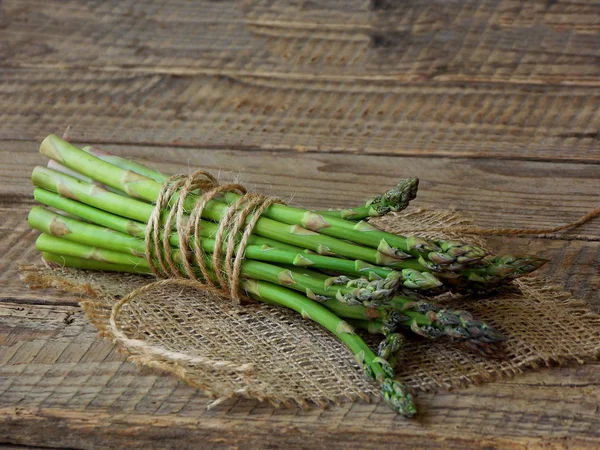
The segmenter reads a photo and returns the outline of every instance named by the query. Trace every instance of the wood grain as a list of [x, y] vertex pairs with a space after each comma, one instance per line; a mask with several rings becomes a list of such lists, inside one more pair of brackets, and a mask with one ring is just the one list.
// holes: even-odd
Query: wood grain
[[424, 80], [575, 84], [598, 84], [597, 71], [600, 57], [597, 34], [600, 6], [594, 1], [494, 0], [451, 2], [432, 0], [421, 1], [363, 0], [308, 2], [275, 2], [271, 0], [173, 2], [123, 0], [119, 2], [50, 0], [42, 2], [31, 0], [4, 0], [2, 36], [11, 37], [1, 48], [0, 58], [12, 66], [50, 64], [123, 67], [140, 66], [151, 68], [244, 71], [255, 73], [310, 74], [324, 79], [341, 77], [409, 81]]
[[[26, 226], [26, 213], [33, 204], [29, 175], [34, 165], [46, 163], [36, 150], [42, 137], [73, 125], [73, 138], [174, 172], [202, 166], [272, 194], [315, 208], [351, 206], [393, 185], [399, 177], [418, 175], [422, 183], [417, 205], [429, 208], [457, 208], [472, 214], [483, 227], [552, 227], [574, 220], [598, 205], [600, 170], [600, 5], [595, 0], [466, 0], [231, 1], [89, 0], [4, 0], [0, 2], [0, 266], [0, 447], [137, 448], [377, 448], [600, 448], [600, 364], [544, 369], [511, 379], [453, 392], [419, 395], [422, 416], [413, 423], [397, 418], [382, 404], [353, 403], [325, 410], [275, 409], [258, 401], [232, 400], [212, 410], [205, 410], [206, 397], [170, 376], [133, 366], [108, 342], [99, 340], [72, 295], [27, 289], [18, 278], [18, 264], [39, 260], [34, 245], [36, 234]], [[600, 311], [600, 224], [598, 220], [572, 231], [540, 237], [492, 238], [491, 245], [498, 251], [536, 253], [552, 259], [543, 272]]]
[[600, 161], [598, 140], [600, 127], [599, 100], [600, 41], [594, 17], [600, 12], [595, 2], [583, 3], [534, 1], [404, 2], [384, 0], [337, 2], [183, 2], [170, 5], [168, 14], [162, 2], [122, 2], [46, 1], [5, 1], [0, 34], [0, 67], [4, 66], [0, 101], [7, 106], [0, 114], [0, 137], [16, 139], [40, 138], [51, 130], [61, 130], [69, 123], [89, 141], [188, 146], [216, 146], [251, 150], [255, 148], [317, 152], [336, 152]]
[[558, 160], [600, 163], [599, 131], [600, 127], [600, 88], [587, 86], [532, 85], [385, 81], [331, 81], [250, 74], [168, 74], [153, 69], [141, 71], [136, 69], [112, 71], [33, 67], [29, 69], [0, 69], [0, 101], [4, 106], [0, 114], [0, 138], [5, 139], [41, 139], [51, 132], [60, 133], [68, 125], [73, 126], [73, 136], [94, 143], [106, 142], [160, 146], [227, 148], [251, 151], [258, 149], [320, 153], [353, 153], [539, 160]]

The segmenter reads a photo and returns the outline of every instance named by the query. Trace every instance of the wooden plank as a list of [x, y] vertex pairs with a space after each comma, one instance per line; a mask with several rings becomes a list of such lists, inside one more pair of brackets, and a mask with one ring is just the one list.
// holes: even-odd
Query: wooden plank
[[0, 306], [0, 381], [0, 440], [14, 444], [64, 446], [76, 448], [99, 448], [131, 446], [135, 448], [188, 448], [201, 439], [213, 448], [284, 446], [303, 448], [347, 448], [386, 447], [400, 443], [419, 448], [425, 444], [433, 448], [479, 448], [490, 445], [506, 448], [538, 447], [551, 448], [594, 448], [600, 440], [600, 364], [539, 370], [515, 378], [458, 391], [418, 395], [422, 415], [416, 421], [405, 421], [390, 413], [384, 404], [353, 403], [322, 410], [277, 409], [253, 400], [233, 399], [208, 412], [205, 408], [207, 398], [196, 390], [177, 381], [174, 377], [132, 365], [107, 342], [99, 340], [81, 312], [70, 306], [27, 305], [3, 302]]
[[560, 1], [532, 0], [524, 3], [514, 0], [487, 0], [458, 2], [373, 0], [369, 1], [275, 2], [267, 0], [248, 2], [178, 2], [167, 5], [153, 1], [90, 2], [83, 0], [4, 0], [3, 5], [3, 25], [0, 37], [5, 44], [0, 48], [0, 61], [13, 66], [46, 64], [112, 66], [141, 66], [150, 68], [247, 71], [255, 73], [309, 74], [327, 79], [340, 77], [410, 81], [421, 80], [580, 84], [598, 84], [599, 51], [597, 18], [600, 8], [595, 1]]
[[39, 139], [72, 124], [76, 135], [92, 143], [104, 142], [158, 146], [225, 148], [252, 151], [259, 149], [321, 153], [355, 153], [512, 159], [599, 162], [600, 88], [591, 86], [526, 85], [480, 83], [406, 82], [378, 80], [321, 80], [266, 75], [214, 73], [177, 75], [133, 68], [115, 71], [96, 69], [66, 70], [59, 66], [47, 67], [37, 66], [29, 69], [0, 69], [0, 136], [4, 139]]

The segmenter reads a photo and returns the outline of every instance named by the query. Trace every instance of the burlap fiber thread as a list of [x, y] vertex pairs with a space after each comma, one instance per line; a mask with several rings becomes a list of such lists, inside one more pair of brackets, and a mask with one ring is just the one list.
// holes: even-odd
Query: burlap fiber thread
[[[222, 399], [237, 395], [270, 401], [275, 404], [320, 405], [348, 400], [376, 398], [378, 388], [365, 379], [346, 347], [321, 327], [291, 311], [259, 303], [239, 304], [211, 290], [200, 290], [168, 280], [143, 289], [125, 305], [121, 300], [132, 290], [148, 285], [152, 278], [36, 266], [23, 269], [24, 279], [33, 287], [53, 287], [81, 294], [83, 308], [102, 336], [112, 339], [137, 363], [171, 372], [214, 397]], [[447, 294], [436, 299], [440, 303], [467, 310], [511, 336], [506, 345], [506, 359], [487, 359], [459, 348], [448, 342], [433, 342], [409, 337], [398, 375], [413, 389], [427, 391], [443, 388], [455, 388], [517, 374], [528, 368], [554, 363], [584, 362], [600, 355], [600, 316], [593, 314], [585, 303], [574, 299], [563, 289], [538, 278], [529, 277], [518, 281], [494, 297], [474, 300]], [[485, 245], [483, 238], [476, 233], [470, 220], [448, 211], [427, 211], [410, 207], [407, 211], [372, 221], [386, 231], [460, 240]], [[121, 302], [120, 310], [112, 327], [110, 323], [112, 309]], [[115, 329], [122, 331], [122, 336], [115, 335]]]

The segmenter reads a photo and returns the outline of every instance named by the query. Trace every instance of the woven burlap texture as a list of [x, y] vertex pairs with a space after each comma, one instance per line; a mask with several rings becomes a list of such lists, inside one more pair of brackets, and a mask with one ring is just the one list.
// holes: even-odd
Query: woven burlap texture
[[[274, 404], [319, 405], [350, 400], [377, 398], [378, 388], [365, 379], [347, 348], [321, 327], [291, 311], [259, 303], [239, 304], [213, 293], [182, 286], [160, 286], [144, 293], [122, 307], [115, 323], [128, 340], [124, 342], [111, 328], [109, 322], [112, 307], [123, 296], [154, 279], [139, 276], [93, 272], [35, 266], [23, 270], [24, 279], [33, 287], [53, 287], [80, 294], [84, 310], [102, 336], [112, 339], [137, 363], [171, 372], [190, 384], [221, 400], [237, 395], [270, 401]], [[467, 310], [510, 336], [504, 359], [488, 359], [459, 348], [449, 342], [433, 342], [410, 337], [397, 375], [415, 390], [430, 391], [442, 388], [456, 388], [513, 375], [536, 366], [575, 361], [582, 363], [600, 355], [600, 316], [593, 314], [585, 303], [574, 299], [563, 288], [529, 276], [490, 298], [471, 299], [446, 294], [435, 299], [439, 303]], [[486, 245], [481, 236], [462, 232], [473, 228], [470, 220], [453, 212], [410, 208], [403, 212], [372, 221], [379, 227], [391, 232], [457, 239]]]

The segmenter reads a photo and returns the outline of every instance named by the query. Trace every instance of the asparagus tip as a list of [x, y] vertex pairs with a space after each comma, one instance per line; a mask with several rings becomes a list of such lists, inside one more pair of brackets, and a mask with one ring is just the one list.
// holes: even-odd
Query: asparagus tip
[[398, 381], [387, 378], [380, 385], [382, 395], [388, 406], [396, 412], [406, 417], [412, 417], [417, 413], [413, 397], [410, 393], [405, 385]]
[[417, 194], [419, 180], [416, 178], [410, 178], [406, 179], [403, 179], [393, 188], [367, 202], [365, 206], [369, 207], [369, 216], [382, 216], [390, 212], [395, 212], [400, 211], [406, 208], [411, 200], [415, 199]]
[[442, 282], [430, 273], [426, 272], [422, 272], [412, 269], [402, 269], [403, 283], [406, 288], [425, 290], [432, 289], [442, 286]]
[[380, 343], [378, 349], [378, 356], [386, 360], [393, 356], [397, 353], [403, 348], [405, 341], [403, 335], [398, 333], [391, 333], [386, 336]]

